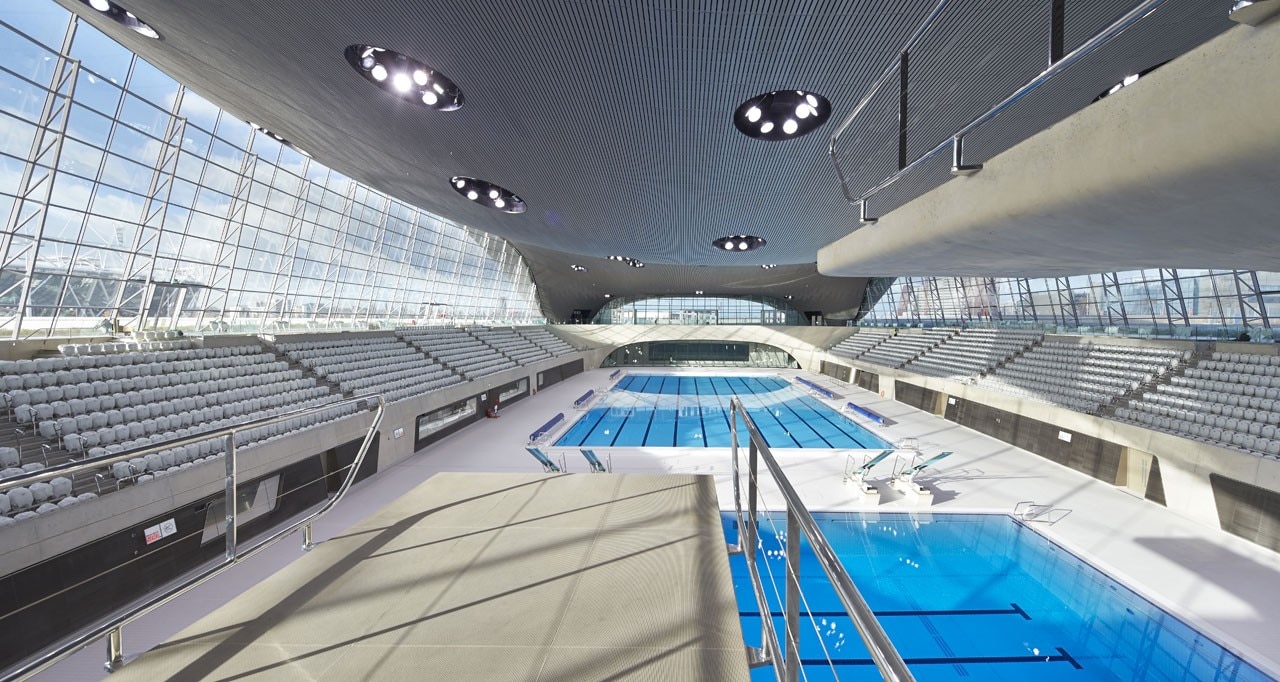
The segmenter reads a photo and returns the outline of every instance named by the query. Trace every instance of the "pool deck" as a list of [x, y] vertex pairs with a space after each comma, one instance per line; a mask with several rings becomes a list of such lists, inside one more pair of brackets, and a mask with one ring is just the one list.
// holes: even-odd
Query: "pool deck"
[[[1280, 588], [1280, 555], [1217, 529], [1205, 527], [1156, 504], [1012, 446], [876, 394], [823, 377], [803, 375], [894, 421], [884, 428], [857, 419], [887, 440], [917, 437], [926, 455], [949, 449], [956, 453], [918, 478], [936, 492], [932, 505], [925, 509], [885, 485], [891, 469], [884, 462], [867, 479], [882, 491], [874, 508], [843, 480], [847, 454], [822, 451], [785, 450], [777, 453], [791, 481], [812, 510], [863, 510], [931, 512], [1011, 512], [1017, 503], [1028, 499], [1071, 511], [1054, 525], [1038, 523], [1030, 525], [1280, 680]], [[561, 410], [573, 421], [572, 401], [589, 388], [602, 389], [611, 370], [591, 370], [503, 408], [501, 419], [482, 421], [433, 445], [354, 489], [348, 499], [316, 527], [317, 539], [340, 536], [407, 491], [440, 472], [538, 472], [541, 468], [524, 450], [524, 437]], [[294, 543], [285, 541], [125, 629], [125, 651], [136, 652], [158, 644], [301, 556]], [[731, 465], [725, 449], [603, 449], [596, 453], [611, 461], [614, 473], [714, 475], [721, 506], [732, 509]], [[77, 680], [101, 677], [102, 650], [96, 646], [73, 657], [36, 679]], [[577, 475], [589, 471], [578, 451], [551, 447], [547, 450]], [[781, 510], [781, 499], [765, 480], [762, 510]], [[677, 373], [724, 374], [740, 372], [701, 369]], [[832, 407], [845, 402], [823, 400]]]
[[713, 479], [707, 476], [626, 474], [598, 478], [517, 473], [442, 473], [409, 491], [352, 529], [319, 545], [315, 550], [127, 665], [112, 680], [239, 678], [515, 680], [588, 681], [610, 678], [747, 681], [749, 674]]

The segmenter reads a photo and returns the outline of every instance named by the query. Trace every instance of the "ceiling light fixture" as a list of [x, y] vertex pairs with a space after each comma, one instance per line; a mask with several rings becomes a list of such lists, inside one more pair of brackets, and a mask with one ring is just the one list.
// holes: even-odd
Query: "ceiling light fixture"
[[736, 235], [717, 239], [712, 243], [716, 248], [731, 252], [745, 252], [755, 250], [763, 246], [767, 243], [765, 239], [758, 237], [747, 235]]
[[294, 144], [280, 135], [273, 132], [251, 121], [246, 121], [253, 129], [259, 132], [306, 157], [311, 158], [312, 155]]
[[818, 94], [799, 90], [783, 90], [765, 93], [751, 98], [739, 105], [733, 115], [734, 124], [740, 132], [752, 138], [775, 141], [800, 137], [820, 127], [831, 115], [831, 104], [826, 98]]
[[644, 263], [636, 259], [624, 256], [612, 255], [607, 257], [608, 260], [622, 262], [634, 268], [641, 268], [646, 267]]
[[80, 0], [80, 2], [101, 14], [147, 38], [158, 40], [162, 37], [154, 28], [139, 19], [133, 14], [111, 0]]
[[476, 203], [508, 213], [523, 213], [528, 209], [524, 201], [505, 188], [487, 181], [465, 176], [455, 176], [450, 179], [450, 186], [459, 194]]
[[401, 99], [442, 111], [456, 110], [463, 105], [463, 96], [459, 87], [446, 77], [420, 61], [402, 54], [371, 45], [350, 45], [343, 53], [349, 64], [366, 79]]
[[766, 270], [772, 269], [777, 267], [777, 265], [775, 264], [763, 264], [759, 267]]
[[1093, 101], [1095, 102], [1115, 93], [1135, 83], [1142, 77], [1159, 68], [1164, 65], [1167, 61], [1132, 74], [1126, 75], [1122, 80], [1099, 95]]
[[570, 267], [573, 271], [578, 272], [586, 272], [588, 269], [584, 266], [577, 264], [571, 264]]
[[603, 295], [605, 299], [609, 299], [612, 298], [612, 294], [607, 293]]

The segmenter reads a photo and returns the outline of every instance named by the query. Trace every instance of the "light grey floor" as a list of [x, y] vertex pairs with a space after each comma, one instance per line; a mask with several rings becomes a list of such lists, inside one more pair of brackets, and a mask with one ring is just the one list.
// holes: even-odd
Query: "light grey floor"
[[[928, 455], [946, 449], [957, 453], [921, 477], [936, 493], [932, 506], [924, 508], [884, 485], [890, 470], [882, 465], [869, 477], [882, 491], [876, 510], [918, 512], [1011, 511], [1018, 501], [1032, 500], [1070, 510], [1070, 514], [1052, 526], [1036, 524], [1036, 529], [1280, 679], [1280, 588], [1280, 556], [1222, 531], [1197, 524], [1169, 510], [1032, 454], [902, 404], [825, 377], [807, 376], [898, 422], [889, 428], [870, 427], [887, 439], [919, 437]], [[610, 370], [592, 370], [504, 408], [500, 419], [482, 421], [442, 441], [355, 488], [349, 498], [317, 527], [317, 539], [336, 537], [439, 471], [536, 472], [538, 464], [523, 451], [524, 437], [559, 411], [574, 419], [571, 402], [589, 388], [604, 389]], [[300, 556], [296, 543], [285, 541], [127, 628], [125, 651], [135, 654], [163, 641]], [[790, 479], [813, 510], [862, 510], [874, 508], [842, 479], [849, 454], [859, 461], [862, 453], [792, 450], [777, 452]], [[725, 450], [694, 449], [599, 449], [618, 473], [692, 473], [714, 475], [722, 508], [732, 508], [729, 456]], [[102, 677], [103, 647], [94, 646], [39, 677], [48, 680], [82, 680]], [[586, 472], [586, 464], [577, 451], [548, 448], [574, 472]], [[765, 478], [762, 509], [780, 509], [780, 499]], [[707, 370], [703, 374], [736, 372]]]
[[233, 678], [334, 680], [364, 679], [533, 680], [748, 680], [748, 673], [713, 479], [706, 476], [625, 474], [600, 476], [523, 474], [441, 473], [362, 522], [125, 666], [113, 679], [126, 680]]

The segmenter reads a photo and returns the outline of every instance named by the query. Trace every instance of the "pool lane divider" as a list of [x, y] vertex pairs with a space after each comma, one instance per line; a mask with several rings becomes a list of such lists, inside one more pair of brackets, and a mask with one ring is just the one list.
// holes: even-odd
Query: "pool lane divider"
[[805, 386], [829, 399], [838, 400], [840, 396], [829, 390], [813, 382], [800, 377], [795, 377], [796, 382], [803, 384]]
[[852, 402], [847, 402], [847, 408], [881, 426], [885, 426], [885, 418], [881, 415], [867, 408], [858, 405]]
[[[941, 610], [892, 610], [872, 611], [876, 617], [943, 616], [1008, 615], [1020, 615], [1026, 620], [1032, 620], [1031, 616], [1015, 603], [1011, 603], [1009, 609], [963, 609]], [[848, 617], [848, 613], [842, 610], [837, 611], [802, 611], [799, 615], [813, 618], [830, 617]], [[759, 617], [760, 613], [753, 611], [739, 611], [739, 617]], [[786, 614], [781, 611], [774, 611], [769, 614], [774, 617], [782, 617]]]
[[[903, 657], [904, 662], [908, 665], [983, 664], [1021, 663], [1067, 662], [1079, 671], [1084, 668], [1062, 647], [1055, 647], [1059, 655], [999, 656], [932, 657], [918, 658]], [[875, 665], [871, 659], [825, 659], [817, 658], [809, 659], [801, 658], [800, 663], [804, 666], [826, 666], [830, 665], [847, 666]]]

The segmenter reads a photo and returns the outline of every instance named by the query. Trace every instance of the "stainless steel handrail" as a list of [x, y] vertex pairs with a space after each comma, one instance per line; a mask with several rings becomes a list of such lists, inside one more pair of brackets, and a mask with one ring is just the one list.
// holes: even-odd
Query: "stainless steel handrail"
[[[847, 182], [846, 173], [836, 154], [836, 146], [840, 138], [898, 67], [899, 62], [896, 57], [831, 136], [828, 150], [847, 200], [852, 204], [864, 203], [874, 194], [894, 183], [910, 172], [949, 147], [959, 145], [967, 134], [1001, 113], [1011, 105], [1099, 47], [1113, 40], [1161, 6], [1167, 0], [1143, 0], [1131, 10], [1071, 52], [1049, 65], [1046, 69], [1003, 100], [921, 156], [855, 198]], [[939, 14], [952, 0], [941, 0], [925, 21], [899, 52], [908, 51], [935, 22]]]
[[[749, 662], [753, 667], [772, 663], [779, 681], [793, 682], [798, 679], [800, 664], [798, 648], [799, 636], [799, 536], [803, 534], [853, 622], [874, 663], [884, 680], [908, 682], [914, 678], [797, 493], [785, 475], [754, 422], [737, 397], [731, 399], [730, 417], [734, 499], [739, 531], [738, 549], [744, 554], [762, 617], [763, 651], [748, 650]], [[780, 657], [779, 644], [760, 579], [755, 557], [759, 535], [757, 511], [758, 489], [758, 457], [763, 459], [786, 502], [787, 526], [787, 558], [785, 612], [787, 635], [786, 658]], [[738, 450], [738, 418], [744, 420], [749, 436], [748, 516], [744, 519], [740, 494]]]
[[[258, 553], [299, 529], [304, 528], [304, 551], [312, 547], [312, 523], [330, 511], [345, 495], [352, 485], [381, 423], [385, 409], [385, 402], [381, 394], [344, 400], [221, 428], [198, 435], [130, 451], [57, 466], [31, 474], [0, 481], [0, 490], [71, 473], [98, 468], [145, 454], [223, 436], [227, 439], [226, 466], [226, 553], [223, 561], [119, 614], [111, 617], [17, 668], [4, 673], [3, 680], [24, 680], [44, 670], [103, 637], [107, 637], [108, 657], [105, 668], [109, 673], [123, 665], [123, 627], [142, 616], [224, 572], [237, 563]], [[235, 436], [237, 432], [323, 411], [346, 404], [362, 404], [365, 409], [376, 403], [376, 410], [368, 431], [338, 490], [321, 508], [243, 551], [239, 551], [236, 529], [236, 507], [238, 475]]]

